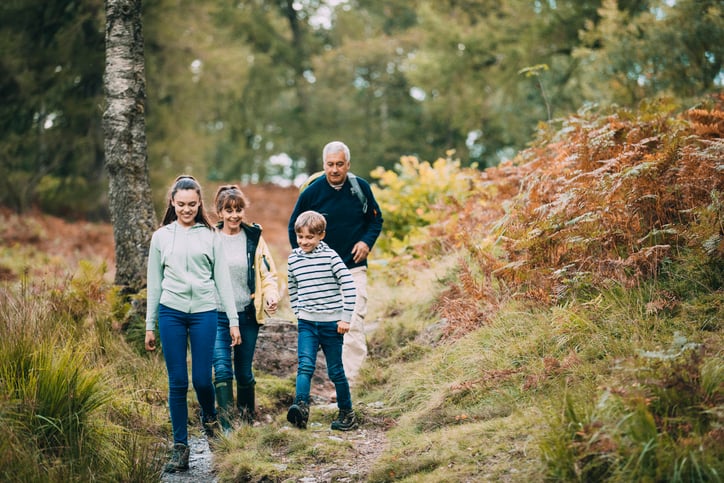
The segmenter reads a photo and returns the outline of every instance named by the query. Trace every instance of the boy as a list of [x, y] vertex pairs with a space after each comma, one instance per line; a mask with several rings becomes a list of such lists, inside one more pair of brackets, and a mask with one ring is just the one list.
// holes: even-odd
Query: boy
[[308, 422], [311, 379], [315, 369], [317, 352], [320, 345], [326, 358], [329, 378], [335, 386], [339, 415], [331, 425], [332, 430], [348, 431], [357, 427], [357, 421], [353, 410], [349, 385], [342, 362], [342, 351], [344, 334], [348, 333], [356, 295], [354, 281], [348, 269], [338, 254], [322, 241], [326, 231], [326, 220], [319, 212], [307, 211], [299, 215], [294, 225], [298, 245], [288, 257], [288, 284], [291, 306], [298, 320], [298, 365], [295, 402], [288, 410], [287, 421], [304, 430]]

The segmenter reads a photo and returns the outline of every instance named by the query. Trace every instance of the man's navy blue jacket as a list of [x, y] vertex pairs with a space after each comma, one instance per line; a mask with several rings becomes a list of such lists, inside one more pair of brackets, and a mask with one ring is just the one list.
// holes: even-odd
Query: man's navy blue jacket
[[362, 203], [352, 191], [352, 186], [348, 178], [338, 191], [326, 181], [326, 177], [320, 177], [301, 192], [293, 211], [288, 226], [289, 240], [292, 248], [297, 248], [296, 235], [294, 229], [294, 224], [299, 214], [305, 211], [314, 210], [324, 215], [327, 222], [326, 234], [324, 240], [330, 247], [338, 253], [348, 268], [367, 265], [366, 259], [359, 263], [353, 261], [352, 249], [359, 240], [365, 242], [371, 250], [381, 232], [383, 221], [381, 211], [374, 197], [368, 181], [357, 177], [361, 188], [367, 199], [368, 209], [366, 215], [363, 211]]

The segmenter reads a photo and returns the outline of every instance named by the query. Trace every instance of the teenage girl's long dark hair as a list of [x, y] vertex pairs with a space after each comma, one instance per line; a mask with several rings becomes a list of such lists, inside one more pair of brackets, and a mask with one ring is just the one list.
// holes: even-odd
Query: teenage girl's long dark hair
[[202, 193], [200, 184], [191, 175], [180, 175], [175, 179], [174, 183], [169, 191], [167, 208], [162, 222], [162, 226], [171, 223], [177, 219], [176, 211], [172, 203], [177, 192], [181, 190], [195, 190], [199, 197], [199, 208], [195, 218], [195, 223], [201, 223], [211, 229], [212, 227], [204, 209]]

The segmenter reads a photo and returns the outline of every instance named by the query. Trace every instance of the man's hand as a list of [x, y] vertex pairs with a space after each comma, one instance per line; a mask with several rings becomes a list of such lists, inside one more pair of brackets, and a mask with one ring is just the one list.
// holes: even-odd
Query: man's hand
[[369, 246], [363, 241], [358, 241], [354, 246], [352, 250], [353, 260], [355, 263], [359, 263], [367, 258], [370, 250]]
[[350, 329], [350, 323], [342, 321], [338, 321], [337, 326], [338, 326], [337, 331], [338, 333], [343, 334], [348, 333]]
[[145, 334], [145, 349], [148, 351], [154, 351], [156, 347], [156, 342], [155, 335], [154, 331], [150, 330], [147, 330]]
[[242, 340], [240, 333], [239, 327], [237, 326], [233, 326], [235, 327], [230, 327], [231, 345], [231, 347], [241, 344]]

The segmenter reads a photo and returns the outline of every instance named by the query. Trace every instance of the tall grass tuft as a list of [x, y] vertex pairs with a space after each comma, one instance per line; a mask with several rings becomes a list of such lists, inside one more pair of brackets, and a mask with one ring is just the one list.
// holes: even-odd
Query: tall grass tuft
[[69, 279], [33, 282], [24, 277], [18, 286], [6, 285], [0, 293], [0, 387], [0, 423], [4, 435], [0, 443], [0, 481], [147, 481], [156, 474], [155, 450], [147, 438], [147, 430], [129, 425], [128, 413], [138, 412], [126, 397], [128, 378], [117, 374], [110, 358], [128, 351], [120, 337], [114, 337], [108, 302], [110, 287], [103, 280], [104, 268], [82, 263], [77, 274]]
[[[708, 349], [700, 345], [675, 340], [669, 350], [646, 352], [632, 359], [622, 368], [621, 383], [604, 389], [596, 405], [576, 404], [568, 395], [563, 402], [563, 411], [549, 415], [549, 429], [541, 444], [550, 479], [574, 481], [720, 481], [724, 468], [721, 451], [721, 411], [724, 406], [724, 365], [719, 358], [705, 358]], [[634, 374], [636, 383], [625, 382], [625, 374]]]

